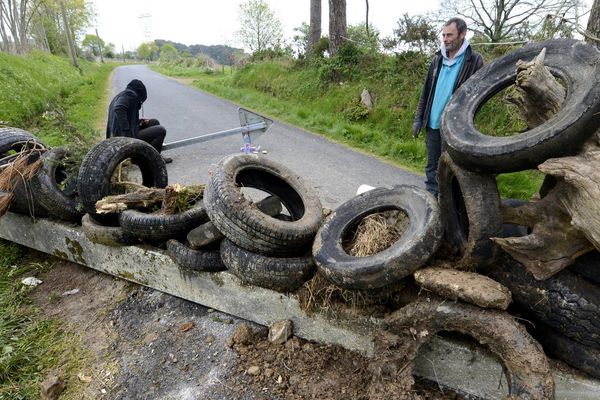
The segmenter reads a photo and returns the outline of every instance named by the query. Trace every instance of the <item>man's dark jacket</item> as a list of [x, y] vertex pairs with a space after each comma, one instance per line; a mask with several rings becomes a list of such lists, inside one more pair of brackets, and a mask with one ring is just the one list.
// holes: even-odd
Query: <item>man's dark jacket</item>
[[[430, 65], [428, 73], [417, 108], [414, 122], [419, 124], [419, 127], [424, 128], [428, 122], [435, 92], [435, 88], [437, 83], [437, 79], [442, 66], [442, 58], [441, 51], [438, 50], [435, 54], [433, 59]], [[483, 66], [483, 59], [480, 54], [473, 52], [470, 44], [465, 51], [462, 66], [453, 88], [452, 93], [472, 75]]]
[[106, 133], [106, 138], [117, 136], [136, 137], [139, 130], [139, 110], [142, 104], [147, 99], [147, 92], [145, 86], [140, 80], [134, 79], [127, 86], [125, 90], [116, 95], [109, 105], [108, 119]]

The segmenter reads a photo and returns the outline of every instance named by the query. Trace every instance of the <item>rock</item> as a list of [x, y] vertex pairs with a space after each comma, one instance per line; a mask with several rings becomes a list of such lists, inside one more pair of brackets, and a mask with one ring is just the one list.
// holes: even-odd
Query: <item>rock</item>
[[208, 335], [207, 337], [206, 335], [205, 341], [206, 343], [211, 344], [213, 343], [215, 339], [214, 335]]
[[22, 280], [22, 284], [28, 286], [34, 287], [39, 285], [39, 284], [43, 283], [40, 279], [33, 277], [27, 277]]
[[512, 299], [510, 290], [501, 284], [487, 277], [476, 273], [444, 268], [437, 268], [433, 267], [418, 270], [414, 274], [415, 279], [422, 287], [435, 293], [445, 298], [453, 300], [461, 300], [485, 308], [493, 308], [502, 310], [506, 310]]
[[222, 234], [215, 226], [212, 222], [207, 222], [191, 230], [187, 235], [187, 240], [192, 248], [196, 248], [204, 246], [217, 241], [223, 238]]
[[246, 372], [250, 375], [255, 376], [256, 376], [260, 374], [260, 367], [256, 366], [252, 366], [251, 367], [250, 366]]
[[372, 110], [373, 106], [373, 100], [371, 95], [369, 91], [365, 88], [362, 92], [360, 96], [361, 98], [361, 102], [369, 111]]
[[265, 377], [269, 378], [273, 377], [274, 373], [274, 370], [271, 368], [266, 368], [264, 373]]
[[288, 320], [283, 320], [275, 323], [271, 325], [269, 330], [268, 339], [271, 343], [278, 344], [282, 344], [286, 343], [288, 339], [292, 336], [293, 328], [292, 321]]
[[251, 328], [245, 323], [240, 323], [236, 328], [234, 334], [231, 339], [232, 339], [233, 344], [247, 345], [252, 343], [254, 338], [254, 334]]
[[66, 388], [66, 384], [62, 378], [56, 375], [52, 375], [47, 378], [41, 383], [41, 398], [44, 400], [54, 400], [58, 399], [60, 395]]

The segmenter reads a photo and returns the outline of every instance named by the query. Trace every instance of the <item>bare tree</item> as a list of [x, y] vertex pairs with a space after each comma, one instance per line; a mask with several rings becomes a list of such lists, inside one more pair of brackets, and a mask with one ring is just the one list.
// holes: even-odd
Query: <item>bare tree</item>
[[596, 45], [596, 47], [600, 48], [600, 43], [598, 40], [594, 40], [594, 38], [600, 38], [600, 0], [594, 0], [590, 13], [587, 26], [587, 32], [590, 36], [586, 36], [586, 39]]
[[7, 30], [10, 34], [14, 43], [14, 50], [18, 53], [23, 54], [28, 52], [29, 44], [30, 25], [33, 17], [40, 3], [40, 0], [0, 0], [0, 32], [3, 42], [9, 40]]
[[249, 0], [244, 3], [240, 4], [240, 12], [239, 16], [240, 22], [240, 28], [237, 34], [240, 39], [251, 51], [256, 52], [276, 47], [281, 43], [283, 35], [282, 31], [281, 22], [271, 10], [266, 2], [262, 0]]
[[321, 0], [310, 0], [310, 24], [308, 40], [306, 52], [307, 56], [311, 58], [314, 46], [321, 37], [321, 16], [322, 12], [321, 7]]
[[369, 1], [367, 0], [365, 0], [366, 6], [366, 10], [365, 25], [365, 29], [368, 37], [369, 35]]
[[466, 20], [472, 30], [491, 42], [500, 42], [508, 39], [521, 38], [532, 35], [540, 28], [549, 15], [556, 15], [563, 16], [576, 10], [577, 0], [451, 0], [442, 15], [445, 18], [452, 16], [459, 16]]
[[329, 0], [329, 52], [331, 56], [334, 56], [339, 48], [343, 43], [347, 35], [346, 8], [346, 0]]

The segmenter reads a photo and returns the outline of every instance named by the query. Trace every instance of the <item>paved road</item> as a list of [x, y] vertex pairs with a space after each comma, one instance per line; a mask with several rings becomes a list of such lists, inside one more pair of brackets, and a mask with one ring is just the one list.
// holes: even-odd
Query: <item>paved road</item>
[[[304, 178], [317, 189], [324, 206], [333, 208], [353, 196], [360, 184], [389, 187], [401, 183], [423, 186], [422, 177], [325, 139], [320, 136], [281, 122], [275, 121], [269, 132], [263, 135], [256, 143], [269, 152], [267, 156], [282, 162]], [[141, 79], [147, 87], [148, 99], [143, 106], [144, 116], [158, 118], [168, 131], [166, 142], [168, 142], [240, 126], [236, 105], [161, 75], [141, 65], [117, 67], [113, 75], [112, 88], [113, 95], [124, 88], [131, 79]], [[225, 155], [238, 152], [242, 143], [240, 136], [235, 135], [169, 151], [168, 155], [174, 158], [174, 162], [168, 165], [169, 181], [186, 184], [206, 182], [209, 170]]]

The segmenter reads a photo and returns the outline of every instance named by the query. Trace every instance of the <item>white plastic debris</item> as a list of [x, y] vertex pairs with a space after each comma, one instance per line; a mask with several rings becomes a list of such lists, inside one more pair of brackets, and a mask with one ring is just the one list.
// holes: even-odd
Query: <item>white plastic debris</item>
[[37, 286], [43, 282], [39, 279], [35, 277], [27, 277], [22, 280], [22, 284], [33, 287]]
[[375, 189], [376, 188], [369, 185], [363, 184], [362, 185], [361, 184], [357, 190], [356, 195], [359, 195], [368, 191]]
[[62, 296], [66, 296], [73, 295], [79, 293], [80, 289], [78, 288], [76, 288], [71, 290], [63, 292], [62, 295]]

